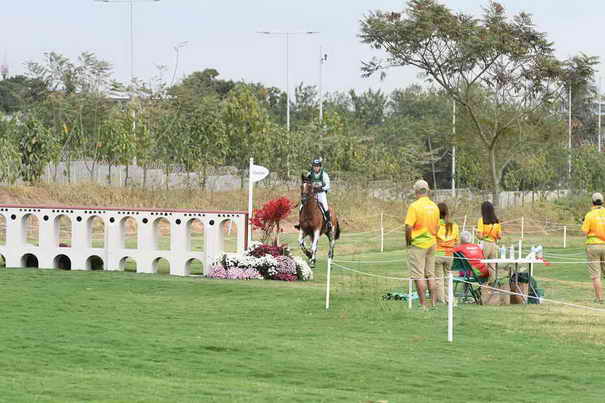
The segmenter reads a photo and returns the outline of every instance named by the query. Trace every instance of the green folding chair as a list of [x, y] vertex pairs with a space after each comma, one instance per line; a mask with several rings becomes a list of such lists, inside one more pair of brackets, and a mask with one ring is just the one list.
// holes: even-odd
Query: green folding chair
[[[487, 278], [483, 278], [479, 277], [480, 272], [474, 268], [463, 254], [459, 252], [455, 252], [453, 255], [453, 262], [451, 270], [455, 272], [464, 273], [464, 276], [456, 276], [453, 278], [454, 284], [454, 297], [459, 299], [461, 303], [473, 302], [482, 305], [481, 292], [481, 285], [487, 282]], [[458, 292], [458, 288], [461, 283], [463, 287], [462, 291]]]

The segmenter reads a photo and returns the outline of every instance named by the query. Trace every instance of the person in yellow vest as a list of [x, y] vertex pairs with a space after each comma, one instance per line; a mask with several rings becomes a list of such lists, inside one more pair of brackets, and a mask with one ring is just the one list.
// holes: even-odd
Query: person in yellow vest
[[446, 281], [452, 262], [453, 249], [459, 244], [460, 240], [459, 228], [457, 224], [450, 221], [449, 213], [447, 204], [442, 202], [437, 204], [439, 210], [440, 220], [439, 228], [436, 239], [436, 245], [435, 274], [438, 279], [436, 282], [438, 297], [438, 302], [447, 302], [445, 287]]
[[423, 180], [417, 180], [413, 187], [417, 200], [410, 205], [407, 211], [405, 223], [406, 244], [408, 248], [408, 265], [410, 269], [410, 277], [415, 280], [416, 286], [421, 306], [425, 306], [425, 296], [426, 288], [425, 279], [428, 279], [428, 286], [432, 300], [433, 306], [437, 304], [437, 295], [434, 278], [435, 276], [435, 252], [436, 238], [439, 228], [439, 210], [436, 204], [428, 198], [429, 188], [428, 183]]
[[592, 279], [596, 303], [603, 303], [603, 297], [601, 277], [605, 268], [605, 209], [603, 206], [603, 195], [600, 193], [594, 193], [592, 196], [592, 202], [593, 206], [591, 211], [586, 214], [582, 227], [582, 231], [586, 234], [586, 251], [588, 263], [588, 268]]
[[[484, 201], [481, 206], [481, 218], [479, 218], [476, 229], [478, 238], [483, 242], [483, 252], [486, 259], [498, 259], [498, 247], [497, 243], [502, 237], [502, 229], [495, 212], [493, 204], [488, 201]], [[495, 265], [488, 264], [489, 274], [488, 284], [492, 284], [496, 281], [495, 274]]]

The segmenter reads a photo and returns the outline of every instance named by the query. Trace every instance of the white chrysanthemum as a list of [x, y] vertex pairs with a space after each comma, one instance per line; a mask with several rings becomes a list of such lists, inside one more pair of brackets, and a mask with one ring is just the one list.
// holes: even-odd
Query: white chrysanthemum
[[312, 270], [305, 260], [299, 256], [294, 256], [294, 261], [296, 265], [298, 274], [300, 279], [305, 281], [312, 280], [313, 280], [313, 272]]

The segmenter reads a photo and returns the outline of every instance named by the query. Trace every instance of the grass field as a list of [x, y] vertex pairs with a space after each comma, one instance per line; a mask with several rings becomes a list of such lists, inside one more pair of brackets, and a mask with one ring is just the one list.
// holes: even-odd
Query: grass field
[[[297, 401], [396, 402], [411, 401], [602, 401], [605, 390], [605, 313], [552, 304], [500, 306], [459, 305], [455, 310], [455, 343], [447, 343], [447, 310], [443, 307], [426, 312], [397, 301], [382, 301], [385, 291], [408, 286], [406, 282], [361, 274], [334, 267], [331, 310], [324, 311], [325, 260], [319, 262], [313, 282], [227, 281], [114, 272], [73, 272], [57, 270], [0, 269], [0, 402], [165, 401]], [[526, 243], [552, 244], [545, 255], [554, 262], [572, 262], [537, 268], [537, 277], [548, 298], [596, 308], [586, 270], [580, 237], [570, 239], [566, 250], [547, 237], [526, 238]], [[378, 276], [406, 277], [405, 252], [400, 246], [402, 234], [392, 231], [386, 238], [383, 254], [376, 233], [346, 234], [337, 246], [336, 260], [343, 267]], [[286, 235], [284, 241], [296, 246], [294, 235]], [[321, 256], [325, 256], [326, 244], [321, 243]]]

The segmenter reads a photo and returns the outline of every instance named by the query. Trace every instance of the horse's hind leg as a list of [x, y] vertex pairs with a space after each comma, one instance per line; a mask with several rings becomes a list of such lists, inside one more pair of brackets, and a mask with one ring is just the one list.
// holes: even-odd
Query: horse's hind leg
[[335, 239], [334, 235], [330, 232], [328, 235], [329, 243], [329, 250], [328, 255], [330, 259], [333, 259], [334, 257], [334, 253]]

